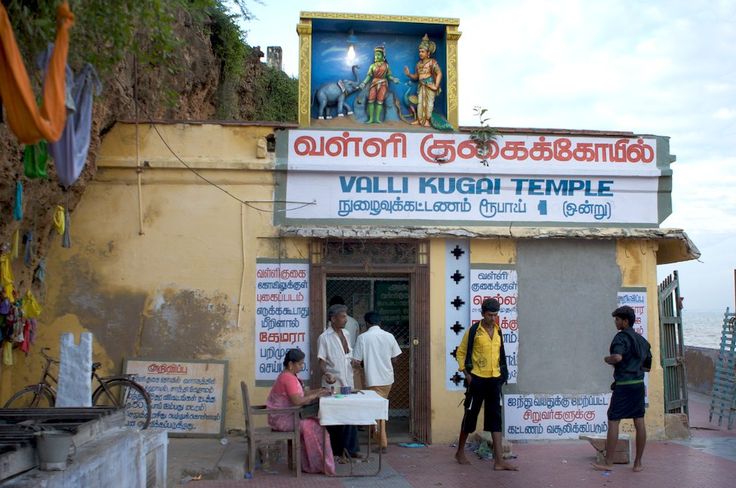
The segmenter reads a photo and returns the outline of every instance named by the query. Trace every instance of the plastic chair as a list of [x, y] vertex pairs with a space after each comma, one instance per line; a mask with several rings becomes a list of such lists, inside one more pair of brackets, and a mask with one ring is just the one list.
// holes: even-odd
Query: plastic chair
[[[270, 409], [263, 405], [251, 405], [249, 399], [248, 388], [245, 382], [241, 381], [241, 390], [243, 399], [245, 426], [245, 435], [248, 451], [247, 468], [246, 472], [254, 476], [255, 466], [256, 442], [269, 443], [286, 440], [289, 448], [288, 461], [289, 469], [295, 469], [295, 476], [300, 479], [301, 473], [300, 430], [300, 407], [295, 407], [276, 409]], [[294, 418], [294, 430], [286, 432], [275, 431], [268, 427], [255, 427], [253, 417], [257, 415], [267, 415], [269, 414], [292, 414]]]

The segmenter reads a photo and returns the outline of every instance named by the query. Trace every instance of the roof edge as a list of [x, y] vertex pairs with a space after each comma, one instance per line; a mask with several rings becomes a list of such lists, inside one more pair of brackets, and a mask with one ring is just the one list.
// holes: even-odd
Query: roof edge
[[281, 226], [278, 233], [283, 237], [291, 237], [357, 239], [390, 239], [467, 238], [546, 239], [575, 239], [598, 240], [640, 239], [657, 241], [659, 245], [657, 252], [657, 264], [666, 264], [697, 259], [702, 255], [696, 246], [682, 229], [644, 228], [603, 228], [595, 227], [581, 228], [559, 227], [432, 227], [406, 226], [388, 227], [355, 225], [357, 226]]

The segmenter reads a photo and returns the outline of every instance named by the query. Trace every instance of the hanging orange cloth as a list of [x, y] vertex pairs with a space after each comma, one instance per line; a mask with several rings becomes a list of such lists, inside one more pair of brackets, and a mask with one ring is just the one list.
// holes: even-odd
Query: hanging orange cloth
[[54, 50], [44, 82], [42, 107], [38, 108], [24, 63], [18, 48], [6, 10], [0, 2], [0, 96], [6, 110], [8, 125], [21, 142], [25, 144], [34, 144], [43, 139], [53, 143], [60, 138], [66, 122], [65, 89], [65, 70], [68, 52], [69, 30], [75, 20], [66, 1], [57, 8], [57, 32]]

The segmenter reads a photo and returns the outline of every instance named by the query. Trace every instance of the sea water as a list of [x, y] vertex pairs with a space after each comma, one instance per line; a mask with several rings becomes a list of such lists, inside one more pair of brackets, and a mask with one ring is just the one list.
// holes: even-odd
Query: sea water
[[[688, 310], [685, 307], [682, 312], [684, 343], [687, 346], [695, 346], [716, 349], [720, 349], [720, 344], [723, 327], [725, 308], [720, 311], [702, 311]], [[733, 309], [728, 311], [732, 313]]]

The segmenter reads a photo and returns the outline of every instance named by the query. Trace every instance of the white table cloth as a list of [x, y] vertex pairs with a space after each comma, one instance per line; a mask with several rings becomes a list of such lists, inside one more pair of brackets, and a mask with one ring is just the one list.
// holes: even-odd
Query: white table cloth
[[319, 413], [320, 424], [324, 426], [341, 425], [375, 425], [377, 419], [388, 420], [388, 411], [389, 401], [378, 395], [374, 390], [361, 390], [360, 392], [347, 395], [336, 395], [320, 398]]

